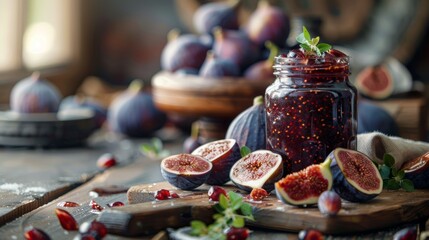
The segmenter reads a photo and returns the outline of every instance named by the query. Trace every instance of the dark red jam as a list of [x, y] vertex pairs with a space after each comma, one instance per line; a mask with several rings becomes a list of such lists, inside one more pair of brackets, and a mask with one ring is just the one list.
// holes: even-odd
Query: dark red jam
[[265, 96], [267, 136], [267, 149], [280, 154], [283, 158], [285, 174], [298, 171], [312, 164], [317, 164], [323, 162], [328, 154], [337, 147], [356, 149], [357, 119], [357, 95], [356, 88], [349, 82], [349, 58], [345, 55], [339, 57], [333, 54], [326, 53], [321, 56], [306, 56], [302, 54], [288, 54], [288, 56], [280, 56], [276, 58], [276, 62], [274, 66], [275, 82], [267, 88]]

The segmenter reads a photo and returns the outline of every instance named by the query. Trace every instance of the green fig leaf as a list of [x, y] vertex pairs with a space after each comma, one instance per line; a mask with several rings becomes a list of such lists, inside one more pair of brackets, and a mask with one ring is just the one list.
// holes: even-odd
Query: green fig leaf
[[394, 165], [395, 161], [394, 157], [391, 155], [387, 153], [386, 152], [383, 156], [383, 161], [386, 166], [391, 167]]
[[412, 181], [408, 179], [403, 179], [400, 184], [403, 189], [408, 192], [411, 192], [415, 190], [414, 185]]

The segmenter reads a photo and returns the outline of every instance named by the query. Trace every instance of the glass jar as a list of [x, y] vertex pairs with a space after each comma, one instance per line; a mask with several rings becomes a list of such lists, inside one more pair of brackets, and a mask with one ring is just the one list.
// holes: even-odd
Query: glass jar
[[274, 66], [275, 82], [266, 89], [265, 98], [267, 138], [267, 149], [280, 154], [283, 159], [285, 174], [298, 171], [312, 164], [317, 164], [323, 162], [329, 153], [337, 147], [356, 149], [357, 120], [357, 91], [348, 79], [349, 73], [349, 57], [325, 57], [311, 56], [304, 59], [282, 56], [278, 56]]

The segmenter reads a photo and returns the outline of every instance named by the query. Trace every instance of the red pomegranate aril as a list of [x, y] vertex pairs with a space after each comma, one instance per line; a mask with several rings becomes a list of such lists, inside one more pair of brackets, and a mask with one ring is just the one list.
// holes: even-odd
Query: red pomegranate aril
[[253, 188], [249, 196], [251, 199], [256, 201], [260, 201], [267, 197], [269, 194], [265, 189], [261, 188]]
[[159, 190], [154, 193], [154, 197], [158, 200], [165, 200], [169, 198], [170, 198], [170, 191], [165, 189], [161, 189]]
[[68, 201], [64, 201], [60, 202], [56, 205], [59, 207], [79, 207], [80, 205], [79, 203]]
[[102, 211], [104, 208], [94, 200], [91, 200], [89, 204], [93, 210]]
[[51, 239], [48, 234], [43, 231], [43, 230], [36, 228], [35, 228], [31, 226], [31, 227], [26, 230], [24, 234], [24, 238], [27, 240], [49, 240]]
[[180, 196], [176, 193], [171, 193], [171, 196], [169, 197], [174, 198], [180, 198]]
[[226, 232], [226, 234], [227, 240], [244, 240], [248, 238], [249, 236], [249, 230], [246, 228], [240, 228], [230, 227]]
[[208, 189], [208, 194], [209, 200], [214, 201], [219, 201], [219, 198], [221, 194], [222, 194], [227, 197], [227, 194], [225, 189], [221, 187], [217, 186], [211, 186], [209, 190]]
[[72, 215], [68, 212], [67, 211], [62, 209], [56, 208], [55, 211], [57, 217], [63, 229], [71, 231], [77, 230], [78, 229], [78, 225], [76, 221]]
[[301, 240], [323, 240], [324, 238], [323, 234], [319, 231], [315, 229], [310, 229], [306, 230], [301, 230], [298, 234], [298, 239]]
[[107, 204], [109, 207], [118, 207], [126, 205], [124, 203], [119, 201], [117, 201]]
[[106, 226], [102, 223], [97, 221], [93, 221], [89, 222], [83, 222], [79, 228], [79, 231], [82, 236], [87, 235], [95, 236], [98, 239], [105, 237], [107, 234], [107, 230]]
[[97, 166], [100, 168], [106, 169], [112, 167], [116, 165], [117, 163], [116, 159], [114, 155], [110, 153], [107, 153], [100, 156], [97, 161]]

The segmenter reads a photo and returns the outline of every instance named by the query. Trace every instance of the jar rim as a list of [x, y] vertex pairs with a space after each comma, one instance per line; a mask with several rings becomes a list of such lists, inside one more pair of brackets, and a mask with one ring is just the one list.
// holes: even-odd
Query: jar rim
[[288, 75], [292, 74], [295, 75], [308, 74], [310, 73], [320, 75], [350, 75], [349, 62], [350, 58], [349, 56], [324, 58], [323, 56], [310, 55], [305, 58], [298, 58], [288, 57], [283, 55], [275, 56], [275, 63], [273, 66], [274, 71], [274, 75], [282, 75], [284, 74]]

